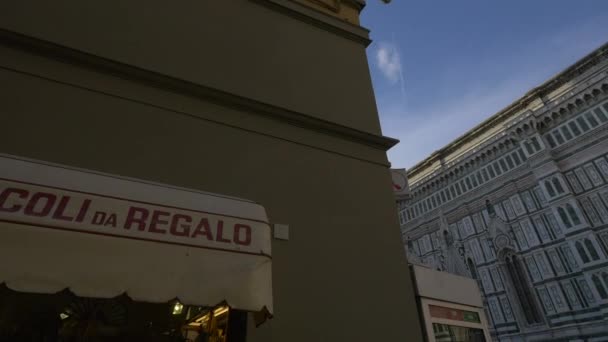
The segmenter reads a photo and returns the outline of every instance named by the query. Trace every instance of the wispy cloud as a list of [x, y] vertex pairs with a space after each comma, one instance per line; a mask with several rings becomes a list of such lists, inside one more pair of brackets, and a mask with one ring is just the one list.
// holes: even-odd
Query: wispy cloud
[[[452, 84], [438, 84], [438, 88], [451, 87], [452, 96], [434, 99], [416, 108], [411, 108], [395, 97], [380, 96], [378, 102], [383, 134], [400, 139], [400, 143], [389, 151], [389, 158], [394, 168], [411, 167], [428, 156], [434, 151], [438, 150], [520, 97], [527, 92], [590, 51], [605, 42], [608, 31], [603, 17], [567, 31], [557, 32], [551, 37], [541, 37], [515, 59], [493, 60], [501, 65], [503, 76], [495, 75], [494, 79], [482, 79], [458, 80], [458, 87], [454, 88]], [[399, 55], [393, 56], [390, 44], [379, 47], [376, 55], [379, 69], [393, 84], [399, 80], [399, 72], [401, 68]]]
[[397, 48], [395, 44], [391, 43], [384, 42], [380, 42], [378, 45], [375, 56], [376, 58], [376, 64], [379, 69], [386, 78], [390, 83], [395, 84], [400, 81], [402, 71], [402, 67], [401, 58]]
[[437, 102], [422, 109], [412, 115], [404, 110], [398, 103], [380, 108], [383, 113], [381, 120], [384, 134], [399, 139], [400, 143], [389, 151], [389, 158], [394, 167], [410, 167], [480, 123], [494, 113], [506, 106], [524, 93], [526, 89], [522, 89], [522, 85], [534, 86], [536, 78], [525, 73], [522, 77], [515, 78], [487, 89], [479, 87], [469, 89], [459, 97], [446, 102]]

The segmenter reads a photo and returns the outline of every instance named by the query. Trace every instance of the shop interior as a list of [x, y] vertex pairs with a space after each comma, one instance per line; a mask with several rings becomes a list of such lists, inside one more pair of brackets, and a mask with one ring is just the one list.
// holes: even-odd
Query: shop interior
[[67, 290], [56, 294], [40, 294], [16, 292], [0, 284], [0, 342], [39, 342], [121, 341], [206, 342], [244, 342], [246, 333], [246, 312], [235, 310], [224, 304], [207, 307], [185, 305], [176, 300], [160, 304], [138, 302], [131, 300], [128, 296], [106, 299], [78, 297]]

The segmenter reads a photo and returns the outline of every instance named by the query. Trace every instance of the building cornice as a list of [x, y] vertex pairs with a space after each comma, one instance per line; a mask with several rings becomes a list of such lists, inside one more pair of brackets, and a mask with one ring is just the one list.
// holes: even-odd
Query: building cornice
[[575, 63], [537, 87], [533, 88], [524, 95], [500, 111], [484, 121], [456, 139], [448, 145], [433, 153], [428, 157], [415, 165], [408, 170], [408, 174], [414, 174], [423, 170], [456, 150], [468, 142], [480, 136], [490, 128], [495, 126], [500, 123], [504, 122], [512, 116], [520, 112], [525, 111], [530, 104], [543, 98], [576, 77], [586, 72], [600, 62], [608, 59], [608, 42], [579, 60]]
[[[361, 44], [367, 47], [371, 42], [369, 35], [369, 30], [361, 26], [353, 24], [339, 18], [330, 15], [321, 11], [294, 1], [288, 0], [249, 0], [286, 15], [306, 23]], [[364, 3], [361, 5], [361, 1], [348, 1], [356, 5], [359, 11], [363, 9]]]
[[157, 88], [201, 99], [228, 107], [244, 110], [249, 113], [266, 117], [295, 126], [329, 135], [385, 151], [400, 142], [396, 139], [370, 133], [345, 126], [298, 112], [202, 85], [101, 57], [53, 43], [6, 30], [0, 28], [0, 44], [62, 62], [108, 74]]

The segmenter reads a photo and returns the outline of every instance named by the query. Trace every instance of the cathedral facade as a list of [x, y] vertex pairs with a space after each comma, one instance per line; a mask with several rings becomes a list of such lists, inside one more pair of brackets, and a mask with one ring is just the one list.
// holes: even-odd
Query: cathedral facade
[[412, 194], [409, 199], [399, 201], [399, 215], [404, 243], [409, 259], [432, 268], [475, 278], [481, 290], [493, 338], [498, 341], [572, 341], [608, 341], [608, 186], [608, 43], [552, 78], [407, 171]]

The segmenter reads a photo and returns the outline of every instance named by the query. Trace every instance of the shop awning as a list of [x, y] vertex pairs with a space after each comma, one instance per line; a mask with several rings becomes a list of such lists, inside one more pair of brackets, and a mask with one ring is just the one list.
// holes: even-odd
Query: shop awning
[[176, 299], [188, 305], [210, 306], [225, 302], [233, 308], [251, 311], [272, 311], [271, 264], [271, 235], [265, 208], [251, 201], [56, 165], [0, 154], [0, 266], [0, 281], [13, 290], [40, 293], [55, 293], [68, 289], [79, 297], [110, 298], [126, 294], [133, 300], [160, 303]]

